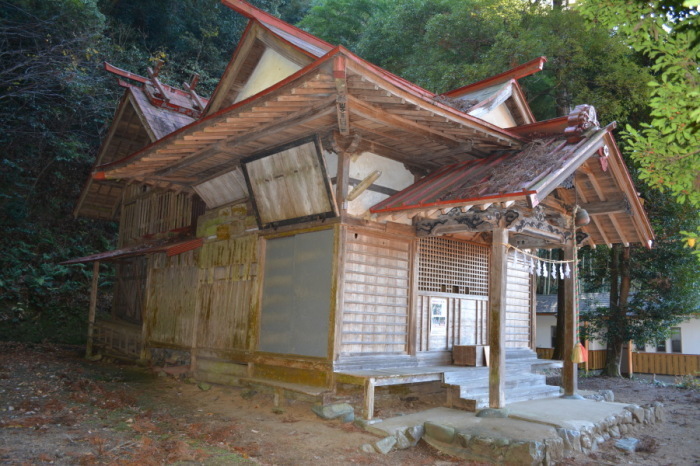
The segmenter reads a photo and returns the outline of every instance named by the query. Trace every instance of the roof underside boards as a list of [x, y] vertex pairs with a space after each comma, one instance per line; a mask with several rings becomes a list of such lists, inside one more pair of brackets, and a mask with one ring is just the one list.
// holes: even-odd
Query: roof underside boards
[[486, 159], [462, 162], [441, 168], [402, 191], [371, 208], [373, 214], [395, 218], [402, 216], [425, 218], [437, 218], [455, 208], [466, 211], [475, 206], [484, 211], [494, 204], [508, 206], [514, 203], [534, 205], [540, 204], [552, 213], [570, 214], [575, 204], [588, 209], [593, 222], [582, 230], [588, 235], [588, 244], [637, 243], [648, 245], [653, 236], [648, 221], [617, 150], [607, 150], [610, 156], [594, 156], [613, 142], [609, 127], [598, 130], [575, 144], [568, 143], [563, 136], [535, 140], [519, 151], [507, 151]]
[[[109, 163], [121, 159], [195, 120], [185, 115], [151, 105], [148, 99], [142, 90], [136, 87], [129, 87], [125, 93], [115, 115], [110, 131], [101, 148], [97, 158], [97, 164]], [[121, 198], [123, 185], [113, 181], [97, 180], [90, 179], [84, 188], [75, 211], [75, 215], [107, 220], [111, 220], [115, 218], [118, 203]]]
[[[339, 49], [312, 65], [303, 69], [269, 89], [185, 128], [123, 160], [96, 168], [105, 172], [106, 178], [128, 178], [154, 183], [199, 184], [236, 168], [241, 158], [315, 134], [325, 136], [339, 131], [338, 104], [339, 96], [346, 101], [349, 137], [360, 137], [362, 148], [424, 170], [430, 170], [452, 162], [482, 157], [494, 150], [518, 147], [521, 140], [507, 131], [428, 98], [429, 93], [423, 90], [421, 94], [388, 73], [384, 74], [344, 50]], [[334, 60], [346, 62], [346, 74], [340, 91], [333, 73]]]

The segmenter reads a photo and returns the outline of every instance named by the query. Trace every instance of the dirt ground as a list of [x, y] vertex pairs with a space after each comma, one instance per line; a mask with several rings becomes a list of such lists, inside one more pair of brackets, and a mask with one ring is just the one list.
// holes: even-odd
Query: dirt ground
[[[123, 464], [146, 465], [173, 464], [254, 464], [277, 465], [322, 464], [432, 465], [469, 464], [441, 454], [422, 442], [415, 448], [392, 452], [386, 456], [361, 452], [360, 446], [379, 439], [351, 424], [321, 420], [312, 413], [308, 402], [290, 401], [275, 409], [270, 395], [238, 387], [199, 385], [156, 374], [144, 368], [104, 361], [90, 362], [81, 358], [82, 348], [47, 345], [29, 345], [0, 342], [0, 464]], [[661, 400], [666, 406], [666, 422], [642, 429], [635, 435], [642, 440], [643, 451], [627, 455], [617, 451], [610, 441], [591, 455], [568, 458], [563, 464], [700, 464], [700, 392], [633, 380], [615, 380], [595, 377], [581, 379], [580, 384], [583, 389], [613, 389], [617, 401], [643, 403]], [[436, 401], [423, 402], [412, 397], [394, 397], [391, 402], [379, 400], [380, 415], [384, 416], [427, 408]]]

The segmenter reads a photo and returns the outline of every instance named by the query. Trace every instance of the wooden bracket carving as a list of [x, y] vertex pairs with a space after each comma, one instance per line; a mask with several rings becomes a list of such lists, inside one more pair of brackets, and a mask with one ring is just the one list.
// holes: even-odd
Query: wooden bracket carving
[[437, 219], [426, 219], [419, 221], [416, 225], [416, 230], [417, 236], [440, 236], [448, 233], [467, 232], [478, 232], [491, 231], [495, 228], [502, 227], [507, 228], [521, 215], [518, 211], [511, 209], [507, 209], [491, 208], [485, 211], [471, 211], [464, 213], [458, 208], [454, 208], [445, 214], [440, 215]]
[[567, 123], [568, 125], [564, 132], [568, 143], [574, 143], [578, 142], [583, 138], [583, 134], [590, 129], [599, 127], [596, 112], [594, 106], [584, 104], [576, 106], [574, 110], [569, 114]]

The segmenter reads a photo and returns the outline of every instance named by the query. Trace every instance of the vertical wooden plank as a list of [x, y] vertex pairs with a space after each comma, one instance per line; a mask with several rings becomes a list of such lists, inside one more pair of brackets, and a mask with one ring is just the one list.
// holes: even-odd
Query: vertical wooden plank
[[[577, 389], [577, 364], [572, 362], [572, 354], [576, 339], [577, 333], [575, 313], [577, 297], [576, 294], [576, 286], [578, 278], [578, 271], [577, 264], [573, 263], [571, 267], [572, 271], [570, 277], [564, 280], [564, 284], [565, 304], [564, 308], [565, 316], [565, 322], [563, 362], [562, 380], [564, 388], [564, 396], [575, 396]], [[572, 239], [566, 242], [564, 250], [564, 260], [574, 260], [576, 247], [575, 240]]]
[[[265, 264], [266, 258], [266, 241], [263, 237], [259, 237], [257, 242], [258, 254], [257, 276], [255, 278], [253, 287], [250, 311], [250, 323], [247, 334], [247, 347], [249, 351], [254, 351], [257, 349], [260, 332], [260, 320], [262, 297]], [[252, 373], [254, 368], [251, 365], [248, 370]]]
[[364, 393], [364, 403], [363, 414], [365, 420], [371, 420], [373, 417], [374, 407], [375, 385], [375, 379], [372, 377], [368, 377], [365, 382]]
[[531, 312], [530, 319], [530, 349], [535, 350], [536, 346], [536, 310], [537, 306], [536, 293], [536, 281], [533, 274], [528, 274], [530, 289], [530, 308]]
[[627, 353], [628, 361], [629, 377], [632, 378], [634, 374], [633, 365], [633, 342], [630, 340], [628, 343], [628, 355]]
[[92, 357], [93, 349], [94, 328], [96, 308], [99, 274], [99, 268], [100, 262], [96, 260], [93, 264], [93, 269], [90, 298], [88, 320], [88, 329], [86, 349], [86, 357], [88, 358]]
[[337, 165], [336, 188], [336, 196], [337, 208], [340, 215], [346, 213], [347, 208], [346, 197], [347, 199], [349, 180], [350, 163], [351, 157], [344, 151], [339, 151]]
[[410, 262], [409, 269], [409, 287], [408, 292], [409, 300], [409, 304], [407, 320], [408, 336], [408, 344], [407, 353], [414, 356], [418, 350], [417, 338], [418, 327], [420, 324], [420, 316], [418, 292], [418, 275], [419, 271], [418, 242], [416, 238], [409, 244], [409, 258]]
[[507, 254], [508, 230], [504, 228], [495, 228], [493, 232], [491, 261], [490, 280], [490, 314], [489, 337], [490, 352], [489, 361], [489, 408], [499, 409], [505, 407], [505, 325], [506, 303], [507, 271]]
[[334, 259], [331, 298], [332, 302], [331, 307], [329, 331], [329, 341], [328, 345], [329, 351], [329, 359], [333, 361], [337, 360], [340, 350], [340, 340], [342, 337], [342, 321], [345, 286], [345, 259], [346, 253], [345, 249], [347, 232], [345, 227], [341, 225], [336, 225], [334, 229]]

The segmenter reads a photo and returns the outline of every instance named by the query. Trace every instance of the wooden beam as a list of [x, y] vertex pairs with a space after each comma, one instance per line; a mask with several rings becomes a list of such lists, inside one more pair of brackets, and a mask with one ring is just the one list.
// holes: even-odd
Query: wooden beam
[[454, 147], [459, 146], [465, 142], [452, 137], [446, 134], [397, 115], [389, 113], [384, 110], [374, 106], [369, 105], [352, 96], [348, 96], [348, 102], [352, 109], [352, 112], [372, 121], [382, 124], [392, 126], [410, 133], [417, 134], [447, 147]]
[[339, 151], [337, 154], [338, 157], [336, 183], [336, 200], [339, 213], [343, 214], [347, 209], [347, 205], [346, 200], [348, 195], [349, 177], [350, 163], [351, 155], [344, 151]]
[[623, 197], [618, 199], [598, 202], [584, 203], [579, 206], [587, 211], [591, 215], [600, 215], [616, 213], [630, 213], [630, 207], [628, 202]]
[[335, 82], [335, 86], [337, 94], [336, 99], [336, 110], [338, 122], [338, 129], [340, 133], [345, 136], [350, 135], [350, 127], [348, 107], [347, 88], [347, 82], [345, 56], [341, 55], [335, 57], [333, 64], [333, 75]]
[[489, 324], [489, 344], [490, 348], [489, 361], [489, 408], [499, 409], [504, 408], [506, 403], [505, 396], [505, 330], [506, 320], [507, 254], [508, 232], [507, 228], [497, 228], [493, 230], [491, 253], [491, 266], [489, 278], [489, 289], [490, 293], [489, 302], [490, 319]]
[[[563, 362], [562, 380], [564, 389], [564, 396], [572, 396], [576, 395], [577, 387], [577, 364], [572, 362], [572, 354], [574, 346], [577, 342], [577, 323], [575, 317], [576, 309], [576, 305], [578, 301], [576, 286], [578, 279], [578, 268], [576, 263], [571, 265], [571, 272], [570, 277], [564, 280], [564, 306], [565, 320]], [[566, 242], [564, 249], [564, 260], [573, 260], [576, 254], [575, 248], [577, 247], [573, 238]]]
[[93, 264], [93, 270], [90, 296], [88, 320], [88, 329], [86, 349], [86, 358], [91, 358], [93, 354], [94, 325], [95, 321], [97, 297], [99, 274], [99, 268], [100, 262], [96, 260]]

